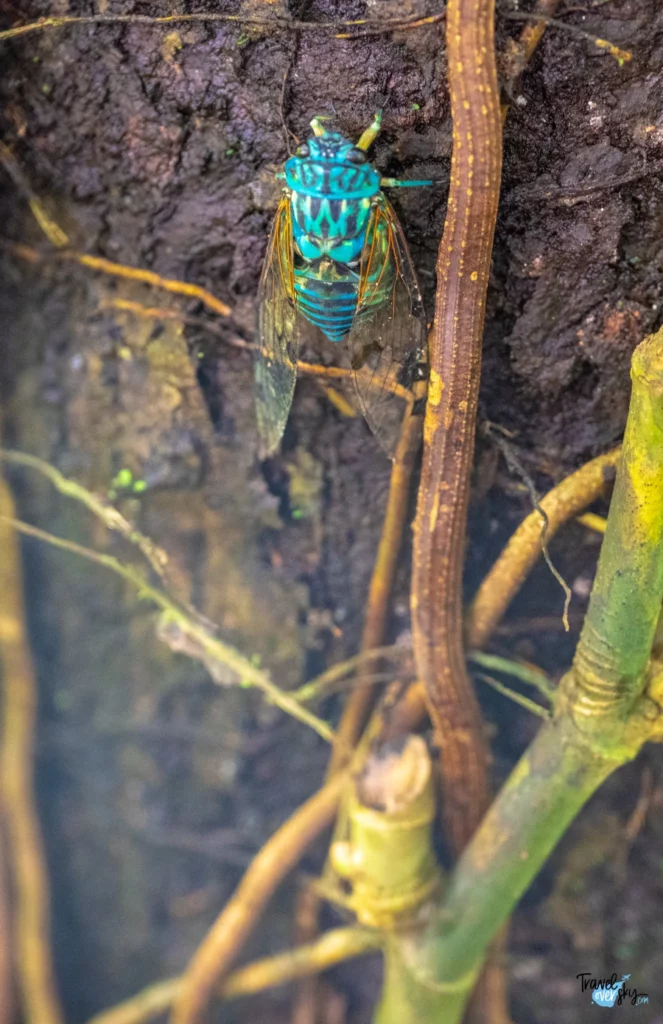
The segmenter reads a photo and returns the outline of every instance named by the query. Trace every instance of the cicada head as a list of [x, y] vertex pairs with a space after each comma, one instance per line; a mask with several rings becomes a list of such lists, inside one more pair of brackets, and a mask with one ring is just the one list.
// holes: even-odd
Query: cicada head
[[340, 133], [324, 129], [318, 119], [311, 121], [315, 133], [308, 141], [298, 147], [295, 154], [285, 163], [285, 176], [288, 186], [295, 191], [306, 195], [345, 198], [371, 197], [380, 189], [380, 175], [371, 165], [365, 152]]

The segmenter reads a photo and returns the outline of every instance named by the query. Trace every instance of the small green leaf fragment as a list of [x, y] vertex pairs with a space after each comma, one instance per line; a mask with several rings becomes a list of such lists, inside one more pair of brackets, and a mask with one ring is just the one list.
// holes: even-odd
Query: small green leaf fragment
[[111, 487], [115, 489], [124, 489], [130, 487], [133, 482], [133, 475], [130, 469], [126, 468], [122, 468], [116, 475], [112, 482]]

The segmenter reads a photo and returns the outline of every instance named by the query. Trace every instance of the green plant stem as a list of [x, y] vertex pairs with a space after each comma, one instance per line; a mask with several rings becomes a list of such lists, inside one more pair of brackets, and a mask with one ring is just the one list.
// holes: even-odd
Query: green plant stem
[[[384, 983], [380, 1001], [374, 1019], [375, 1024], [447, 1024], [447, 1020], [459, 1019], [467, 1000], [468, 992], [477, 983], [477, 972], [473, 971], [471, 977], [458, 986], [452, 986], [442, 993], [439, 986], [430, 986], [410, 973], [403, 956], [404, 939], [400, 936], [392, 935], [387, 940], [384, 951]], [[439, 1012], [442, 999], [444, 1006], [444, 1016]]]
[[531, 713], [547, 721], [551, 717], [551, 713], [539, 704], [531, 700], [518, 692], [512, 690], [492, 677], [485, 674], [477, 674], [479, 679], [501, 694], [507, 697], [527, 710]]
[[475, 651], [468, 655], [469, 660], [485, 668], [505, 673], [526, 683], [539, 690], [549, 703], [554, 700], [555, 689], [550, 679], [540, 670], [528, 665], [506, 658], [497, 655]]
[[411, 972], [424, 987], [448, 989], [450, 1004], [444, 1003], [439, 1019], [451, 1024], [459, 1020], [463, 1005], [456, 1002], [465, 980], [467, 998], [489, 942], [507, 917], [581, 807], [601, 783], [626, 758], [601, 755], [581, 737], [569, 717], [564, 716], [543, 727], [511, 775], [484, 820], [453, 875], [442, 907], [426, 932], [404, 944], [403, 956]]
[[633, 389], [624, 443], [593, 592], [572, 668], [560, 685], [553, 720], [543, 726], [492, 805], [452, 875], [446, 894], [422, 930], [393, 938], [387, 992], [393, 994], [394, 1010], [384, 1000], [377, 1019], [380, 1024], [410, 1024], [399, 1002], [399, 993], [420, 1007], [416, 1024], [457, 1024], [488, 945], [583, 805], [612, 771], [635, 756], [646, 740], [663, 738], [660, 673], [653, 665], [649, 687], [647, 670], [663, 597], [663, 329], [640, 344], [632, 361]]
[[625, 716], [642, 692], [644, 677], [660, 613], [663, 583], [663, 333], [663, 328], [649, 337], [634, 351], [631, 372], [633, 386], [622, 454], [589, 609], [575, 656], [572, 675], [577, 687], [577, 711], [591, 718], [614, 715], [616, 706]]
[[[305, 684], [290, 693], [293, 698], [302, 703], [309, 703], [324, 698], [358, 669], [373, 661], [384, 659], [398, 663], [411, 654], [409, 648], [399, 645], [389, 645], [364, 650], [340, 663], [335, 664]], [[393, 674], [388, 678], [393, 678]]]

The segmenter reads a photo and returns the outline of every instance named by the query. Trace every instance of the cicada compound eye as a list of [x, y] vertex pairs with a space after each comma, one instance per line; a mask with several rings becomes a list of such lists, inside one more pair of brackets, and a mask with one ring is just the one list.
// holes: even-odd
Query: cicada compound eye
[[296, 150], [295, 155], [301, 157], [308, 157], [310, 154], [310, 148], [308, 144], [305, 143], [299, 146], [298, 146]]
[[367, 162], [368, 158], [366, 153], [362, 150], [355, 147], [348, 152], [346, 158], [350, 162], [358, 164], [363, 164]]

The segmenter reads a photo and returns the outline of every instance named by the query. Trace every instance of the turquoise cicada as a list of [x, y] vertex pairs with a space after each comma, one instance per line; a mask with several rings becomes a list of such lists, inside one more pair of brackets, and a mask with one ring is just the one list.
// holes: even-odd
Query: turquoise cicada
[[257, 418], [264, 455], [273, 452], [280, 442], [291, 407], [301, 341], [312, 324], [332, 342], [347, 344], [356, 394], [364, 416], [383, 447], [390, 452], [393, 448], [403, 410], [403, 400], [414, 382], [424, 374], [426, 363], [426, 323], [419, 287], [401, 227], [381, 188], [432, 184], [426, 181], [403, 182], [381, 178], [365, 154], [380, 130], [380, 112], [355, 145], [339, 133], [327, 130], [317, 117], [311, 123], [314, 135], [285, 163], [283, 194], [275, 217], [262, 272], [259, 295], [259, 352], [255, 367]]

